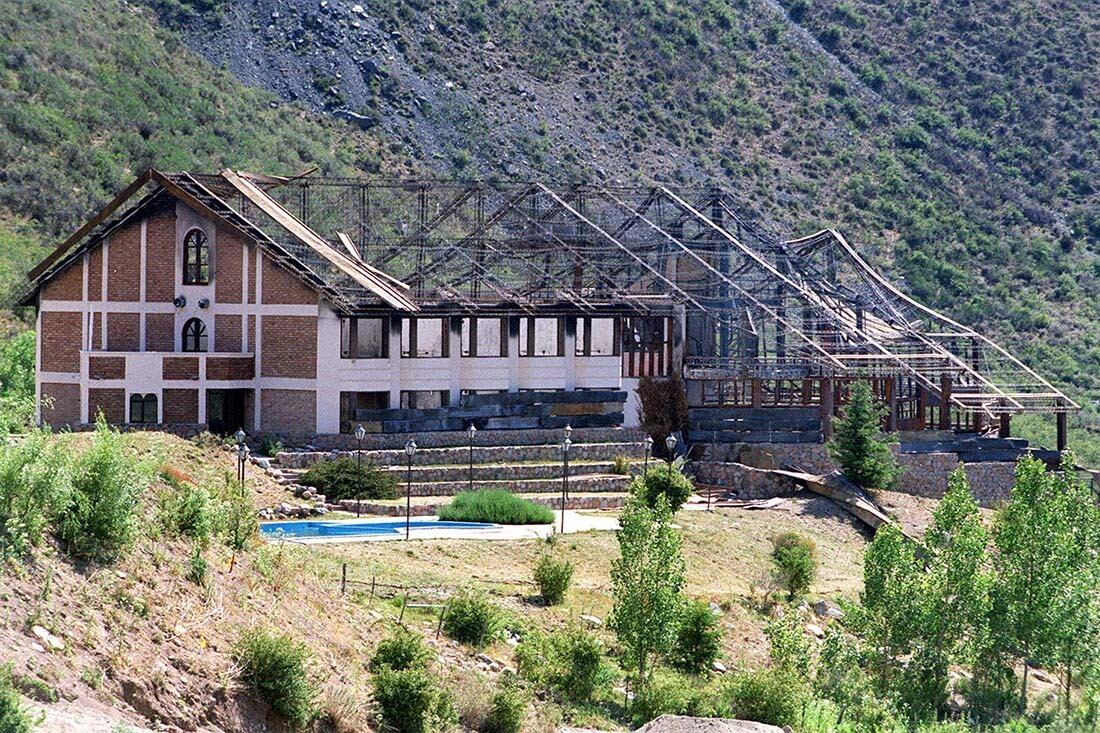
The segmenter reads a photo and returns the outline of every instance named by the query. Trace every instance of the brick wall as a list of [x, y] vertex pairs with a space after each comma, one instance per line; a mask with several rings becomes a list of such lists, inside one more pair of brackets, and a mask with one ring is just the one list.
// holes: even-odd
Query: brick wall
[[170, 352], [174, 350], [175, 316], [170, 313], [147, 313], [146, 318], [146, 351], [166, 351]]
[[231, 314], [220, 314], [215, 316], [215, 328], [214, 351], [238, 353], [241, 351], [241, 316]]
[[124, 379], [126, 362], [125, 357], [109, 357], [89, 356], [89, 375], [90, 379]]
[[42, 288], [41, 300], [61, 300], [65, 301], [82, 300], [83, 292], [83, 271], [82, 258], [77, 258], [74, 262], [65, 268], [60, 274], [56, 276]]
[[307, 316], [263, 316], [261, 341], [262, 357], [262, 377], [316, 378], [316, 358], [317, 318]]
[[225, 226], [218, 226], [216, 238], [216, 254], [214, 259], [216, 263], [215, 296], [217, 302], [226, 303], [240, 303], [242, 284], [242, 250], [247, 240], [235, 229]]
[[165, 388], [162, 393], [162, 423], [167, 424], [193, 424], [198, 422], [198, 389], [173, 389]]
[[79, 384], [55, 383], [41, 383], [41, 390], [42, 399], [41, 408], [42, 420], [55, 428], [68, 425], [75, 425], [80, 423], [80, 388]]
[[107, 314], [107, 351], [138, 351], [140, 347], [140, 317], [138, 313], [118, 313], [112, 312]]
[[88, 252], [88, 299], [91, 301], [102, 301], [102, 245], [97, 245]]
[[146, 241], [146, 300], [150, 302], [170, 302], [174, 299], [177, 282], [176, 269], [175, 230], [176, 222], [174, 201], [150, 215], [147, 220]]
[[141, 225], [140, 221], [134, 221], [110, 233], [108, 250], [108, 271], [107, 286], [108, 300], [115, 301], [135, 302], [140, 300], [140, 243]]
[[206, 377], [209, 380], [252, 380], [255, 374], [253, 357], [208, 357]]
[[266, 304], [315, 304], [319, 301], [317, 294], [294, 275], [265, 256], [262, 265], [263, 289], [262, 302]]
[[165, 380], [197, 380], [199, 375], [199, 361], [198, 357], [165, 357], [163, 361], [162, 378]]
[[100, 388], [92, 388], [88, 390], [89, 408], [89, 418], [93, 423], [101, 410], [107, 422], [114, 425], [125, 423], [127, 419], [125, 400], [125, 390], [112, 388], [108, 389]]
[[316, 393], [312, 390], [295, 390], [265, 389], [261, 392], [261, 413], [262, 432], [311, 433], [316, 431]]
[[42, 370], [49, 372], [67, 372], [74, 373], [80, 371], [80, 359], [82, 314], [74, 312], [46, 312], [41, 313], [41, 348]]

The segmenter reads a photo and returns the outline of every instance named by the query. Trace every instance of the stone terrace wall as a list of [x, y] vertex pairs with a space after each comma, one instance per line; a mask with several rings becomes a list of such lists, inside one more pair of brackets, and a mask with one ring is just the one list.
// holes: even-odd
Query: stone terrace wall
[[[732, 489], [740, 498], [751, 499], [769, 498], [784, 493], [783, 482], [775, 480], [759, 469], [788, 467], [812, 473], [824, 474], [834, 470], [824, 445], [774, 444], [741, 445], [737, 444], [708, 445], [707, 459], [695, 464], [696, 477], [700, 482]], [[940, 498], [946, 490], [948, 478], [959, 462], [957, 453], [929, 453], [925, 454], [899, 454], [898, 459], [903, 469], [894, 490], [922, 497]], [[996, 507], [1007, 500], [1014, 480], [1015, 463], [1010, 462], [966, 463], [965, 469], [973, 494], [980, 505], [989, 508]]]

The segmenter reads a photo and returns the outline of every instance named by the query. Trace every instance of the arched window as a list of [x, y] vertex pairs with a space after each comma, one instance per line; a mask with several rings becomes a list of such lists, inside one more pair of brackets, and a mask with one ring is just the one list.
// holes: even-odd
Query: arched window
[[154, 424], [158, 422], [158, 410], [156, 394], [151, 393], [143, 395], [135, 393], [131, 395], [129, 405], [129, 423], [134, 424]]
[[208, 247], [205, 233], [200, 229], [189, 230], [184, 238], [183, 251], [183, 263], [184, 267], [183, 282], [187, 285], [205, 285], [209, 283]]
[[191, 318], [184, 325], [182, 335], [182, 350], [185, 352], [206, 352], [208, 344], [207, 330], [203, 321], [198, 318]]

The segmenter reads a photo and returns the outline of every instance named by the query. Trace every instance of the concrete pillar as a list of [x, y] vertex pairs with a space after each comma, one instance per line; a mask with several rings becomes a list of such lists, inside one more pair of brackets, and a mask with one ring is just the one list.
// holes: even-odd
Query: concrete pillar
[[389, 319], [389, 348], [388, 355], [389, 377], [389, 408], [400, 408], [401, 377], [402, 317], [395, 315]]
[[669, 367], [669, 375], [683, 375], [682, 371], [685, 354], [685, 332], [687, 324], [686, 307], [682, 304], [675, 304], [673, 308], [673, 313], [669, 320], [671, 331], [671, 342], [672, 346], [671, 363]]
[[573, 391], [576, 386], [576, 373], [575, 364], [577, 340], [577, 316], [565, 316], [564, 321], [564, 337], [563, 354], [565, 363], [564, 386], [567, 391]]
[[946, 374], [941, 376], [940, 395], [939, 430], [951, 430], [951, 425], [950, 403], [951, 397], [951, 376]]
[[887, 423], [887, 430], [895, 433], [898, 429], [897, 378], [891, 377], [885, 380], [886, 395], [888, 408]]
[[520, 351], [519, 336], [520, 329], [518, 316], [508, 316], [507, 321], [507, 330], [506, 336], [508, 347], [508, 392], [519, 392], [519, 355]]
[[1056, 414], [1056, 435], [1057, 451], [1062, 452], [1068, 448], [1068, 417], [1066, 412], [1060, 412]]
[[447, 333], [448, 342], [447, 347], [449, 376], [450, 380], [449, 387], [449, 404], [453, 406], [460, 404], [461, 392], [461, 338], [462, 318], [458, 316], [452, 316], [447, 319], [448, 326]]
[[833, 430], [834, 390], [834, 381], [830, 378], [825, 378], [821, 380], [821, 428], [824, 441], [828, 442], [832, 438]]
[[999, 416], [999, 438], [1007, 438], [1011, 437], [1010, 422], [1011, 415], [1008, 413], [1001, 413]]

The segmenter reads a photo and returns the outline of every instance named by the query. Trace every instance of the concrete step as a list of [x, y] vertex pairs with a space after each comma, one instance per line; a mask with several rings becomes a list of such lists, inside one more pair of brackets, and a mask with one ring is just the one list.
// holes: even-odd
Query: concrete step
[[[474, 481], [558, 478], [562, 475], [563, 465], [560, 461], [504, 464], [474, 464], [472, 474]], [[468, 480], [472, 472], [468, 465], [429, 465], [413, 466], [411, 472], [413, 483]], [[571, 474], [615, 474], [615, 464], [610, 461], [580, 461], [570, 460]], [[283, 483], [297, 483], [308, 469], [303, 468], [281, 469], [281, 479]], [[406, 466], [393, 465], [380, 467], [384, 471], [393, 474], [404, 481], [409, 470]], [[635, 458], [629, 460], [628, 469], [640, 473], [643, 461]]]
[[[473, 450], [473, 460], [475, 464], [538, 462], [561, 462], [560, 444], [479, 445], [475, 443]], [[644, 457], [644, 446], [640, 441], [620, 442], [579, 442], [575, 438], [569, 454], [572, 461], [609, 461], [620, 455], [634, 459]], [[413, 458], [413, 467], [434, 465], [457, 466], [467, 464], [470, 458], [470, 449], [467, 445], [452, 447], [420, 447], [418, 439], [418, 449]], [[305, 468], [319, 461], [348, 457], [356, 458], [356, 451], [290, 451], [279, 453], [274, 463], [281, 468]], [[408, 460], [404, 450], [389, 449], [385, 450], [363, 450], [362, 460], [380, 466], [405, 466]], [[478, 433], [474, 440], [480, 442], [484, 434]]]
[[[521, 494], [561, 492], [563, 482], [561, 476], [550, 478], [490, 480], [473, 483], [473, 489], [499, 489]], [[631, 478], [627, 476], [604, 474], [576, 474], [570, 476], [568, 484], [571, 492], [599, 493], [620, 491], [626, 491]], [[470, 489], [467, 480], [448, 480], [450, 481], [416, 482], [411, 483], [411, 496], [452, 496]], [[402, 495], [407, 487], [403, 482], [398, 488]]]
[[[363, 450], [402, 450], [409, 439], [414, 439], [420, 449], [468, 446], [469, 437], [464, 430], [417, 433], [368, 433], [362, 444]], [[479, 430], [475, 439], [475, 445], [493, 446], [555, 445], [563, 439], [562, 428], [542, 428], [501, 430]], [[599, 427], [595, 428], [575, 426], [571, 438], [574, 443], [608, 443], [641, 442], [645, 436], [640, 430], [617, 427]], [[287, 446], [294, 452], [325, 452], [333, 450], [356, 450], [357, 442], [352, 434], [316, 436], [309, 445]], [[569, 421], [563, 419], [562, 427]]]

